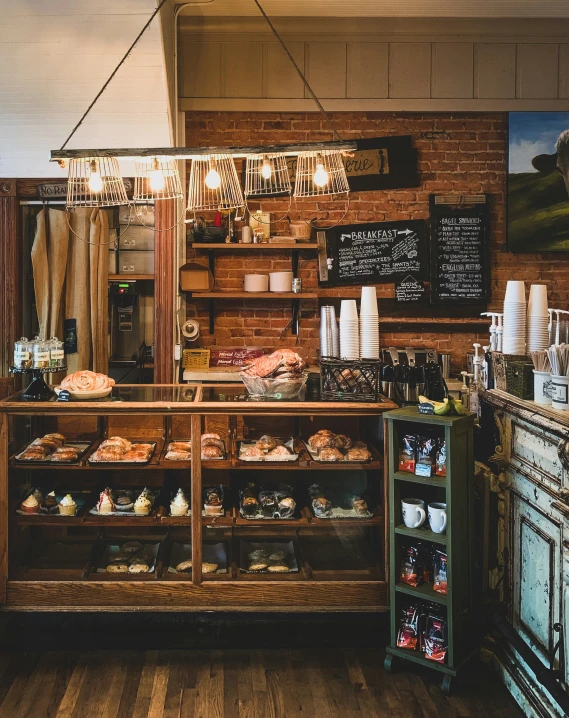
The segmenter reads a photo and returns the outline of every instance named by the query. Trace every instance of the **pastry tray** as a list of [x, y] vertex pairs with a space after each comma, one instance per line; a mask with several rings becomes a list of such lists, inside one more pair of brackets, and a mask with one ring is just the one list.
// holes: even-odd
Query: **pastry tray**
[[[202, 461], [217, 461], [226, 460], [227, 456], [227, 447], [226, 443], [224, 439], [220, 439], [223, 444], [223, 449], [222, 456], [220, 457], [210, 457], [202, 458]], [[200, 448], [201, 450], [201, 446], [200, 444]]]
[[[108, 575], [113, 576], [123, 577], [128, 575], [133, 576], [148, 575], [153, 573], [156, 569], [156, 564], [158, 552], [160, 547], [160, 543], [147, 542], [139, 541], [143, 544], [143, 548], [138, 551], [134, 552], [128, 554], [129, 558], [127, 561], [131, 558], [141, 554], [151, 558], [151, 564], [148, 571], [142, 574], [120, 573], [108, 573]], [[125, 540], [121, 544], [115, 543], [108, 544], [98, 562], [97, 573], [107, 574], [107, 566], [113, 557], [121, 553], [121, 545], [129, 541]]]
[[147, 518], [152, 517], [157, 497], [154, 493], [152, 496], [150, 510], [148, 514], [136, 514], [134, 511], [134, 503], [142, 491], [138, 492], [138, 494], [135, 490], [134, 494], [136, 494], [132, 506], [129, 510], [116, 510], [112, 512], [101, 514], [97, 509], [97, 504], [90, 509], [88, 513], [93, 516], [105, 518], [106, 517], [124, 517]]
[[88, 459], [88, 463], [92, 465], [131, 465], [138, 466], [150, 463], [157, 446], [156, 442], [146, 441], [133, 441], [132, 443], [133, 447], [139, 444], [149, 444], [152, 448], [148, 458], [140, 461], [126, 461], [122, 460], [112, 461], [100, 461], [93, 458], [93, 453]]
[[[44, 519], [47, 517], [67, 518], [71, 519], [75, 518], [81, 514], [87, 501], [92, 495], [91, 491], [77, 493], [73, 492], [60, 493], [56, 493], [56, 497], [57, 503], [53, 509], [49, 511], [47, 509], [40, 507], [40, 510], [36, 513], [31, 514], [20, 509], [16, 509], [16, 513], [21, 516], [30, 517], [40, 517]], [[70, 493], [77, 505], [76, 515], [72, 516], [68, 516], [59, 512], [58, 504], [67, 493]]]
[[340, 507], [333, 507], [329, 516], [316, 516], [313, 510], [311, 511], [312, 517], [318, 520], [343, 519], [368, 519], [373, 517], [373, 513], [369, 510], [364, 513], [358, 513], [353, 509], [344, 509]]
[[282, 440], [285, 446], [290, 449], [293, 453], [288, 456], [269, 456], [268, 453], [261, 457], [251, 457], [243, 456], [242, 453], [245, 449], [256, 445], [256, 442], [241, 442], [239, 450], [239, 460], [246, 462], [294, 462], [298, 460], [299, 454], [294, 452], [294, 438], [289, 438], [286, 441]]
[[373, 455], [368, 445], [367, 449], [372, 455], [369, 459], [364, 461], [357, 459], [353, 460], [349, 460], [344, 457], [343, 461], [325, 460], [319, 458], [318, 450], [313, 447], [307, 442], [304, 442], [310, 455], [313, 460], [322, 463], [333, 464], [348, 463], [359, 464], [368, 463], [373, 459]]
[[51, 465], [79, 465], [82, 457], [92, 444], [92, 441], [83, 442], [79, 441], [66, 441], [65, 446], [80, 448], [80, 451], [77, 459], [73, 461], [53, 461], [50, 455], [40, 460], [35, 460], [21, 459], [20, 457], [29, 446], [34, 443], [35, 439], [31, 441], [21, 450], [14, 457], [15, 460], [22, 464], [31, 465]]
[[[210, 542], [204, 541], [202, 545], [202, 562], [210, 563], [214, 563], [218, 565], [218, 570], [210, 574], [202, 574], [205, 576], [223, 574], [227, 574], [227, 547], [225, 542]], [[175, 567], [183, 561], [192, 559], [191, 543], [173, 542], [171, 552], [168, 570], [168, 573], [181, 576], [191, 576], [193, 572], [178, 572]]]
[[259, 541], [255, 542], [240, 540], [240, 569], [243, 573], [256, 574], [267, 574], [277, 576], [280, 574], [270, 572], [266, 569], [259, 571], [252, 571], [247, 568], [250, 563], [247, 555], [256, 550], [266, 550], [272, 553], [279, 551], [285, 552], [285, 561], [289, 567], [289, 573], [299, 572], [299, 569], [295, 554], [293, 541]]
[[171, 459], [167, 458], [167, 454], [170, 449], [170, 445], [179, 441], [187, 442], [191, 442], [191, 439], [178, 439], [176, 440], [171, 440], [166, 446], [164, 453], [164, 460], [171, 461], [187, 461], [191, 460], [191, 451], [187, 451], [188, 457], [187, 459]]

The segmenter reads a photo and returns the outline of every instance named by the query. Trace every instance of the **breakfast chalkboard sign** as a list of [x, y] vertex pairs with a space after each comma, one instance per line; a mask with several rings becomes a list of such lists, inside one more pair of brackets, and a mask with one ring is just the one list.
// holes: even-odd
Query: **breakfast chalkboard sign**
[[490, 300], [490, 268], [489, 215], [488, 199], [486, 195], [456, 196], [439, 196], [431, 195], [430, 206], [431, 304], [464, 304], [483, 305]]
[[392, 282], [411, 273], [416, 277], [423, 278], [426, 272], [426, 242], [425, 223], [421, 220], [370, 223], [339, 226], [324, 232], [318, 232], [319, 260], [319, 283], [323, 286], [356, 285]]

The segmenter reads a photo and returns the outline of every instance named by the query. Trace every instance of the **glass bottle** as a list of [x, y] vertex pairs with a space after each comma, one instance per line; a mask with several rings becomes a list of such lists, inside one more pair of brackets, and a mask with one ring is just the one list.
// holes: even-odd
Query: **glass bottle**
[[32, 358], [33, 342], [27, 339], [27, 337], [23, 337], [14, 343], [14, 357], [13, 366], [17, 369], [24, 370], [32, 368]]
[[47, 342], [36, 337], [33, 344], [33, 369], [42, 369], [49, 368], [50, 358], [50, 351]]
[[56, 368], [65, 366], [64, 342], [60, 340], [56, 337], [52, 337], [49, 343], [50, 359], [50, 367]]

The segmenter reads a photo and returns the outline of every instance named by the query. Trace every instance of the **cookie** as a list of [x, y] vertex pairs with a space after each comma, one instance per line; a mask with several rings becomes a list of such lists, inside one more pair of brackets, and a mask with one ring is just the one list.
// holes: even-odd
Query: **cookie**
[[202, 564], [202, 573], [205, 574], [215, 573], [218, 569], [218, 565], [214, 563], [204, 562]]
[[253, 561], [249, 566], [249, 570], [252, 571], [259, 571], [266, 570], [268, 567], [268, 561], [261, 559], [260, 559]]
[[191, 560], [187, 560], [180, 563], [175, 567], [177, 572], [190, 573], [192, 570], [192, 562]]
[[107, 566], [106, 571], [109, 573], [126, 573], [130, 570], [126, 563], [112, 563]]

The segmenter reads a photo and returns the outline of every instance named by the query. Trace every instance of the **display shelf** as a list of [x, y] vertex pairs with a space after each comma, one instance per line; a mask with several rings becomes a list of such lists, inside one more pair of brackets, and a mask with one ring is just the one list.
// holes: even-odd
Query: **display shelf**
[[433, 663], [441, 673], [447, 674], [453, 677], [457, 675], [457, 670], [454, 670], [443, 664], [440, 664], [426, 658], [420, 653], [416, 651], [404, 649], [392, 646], [386, 647], [386, 651], [393, 656], [396, 656], [428, 668], [433, 668]]
[[447, 596], [434, 591], [431, 584], [423, 584], [417, 587], [410, 586], [403, 583], [395, 583], [395, 592], [404, 594], [443, 605], [447, 605]]
[[189, 246], [195, 250], [239, 251], [258, 250], [262, 251], [281, 250], [318, 250], [318, 244], [314, 242], [297, 242], [293, 243], [289, 242], [273, 243], [208, 243], [194, 242]]
[[238, 299], [257, 300], [261, 299], [286, 300], [318, 299], [318, 294], [314, 292], [303, 292], [299, 293], [289, 292], [256, 292], [234, 291], [217, 291], [213, 292], [196, 292], [191, 294], [193, 299], [210, 299], [221, 300]]
[[152, 274], [108, 274], [108, 281], [154, 281], [156, 275]]
[[418, 539], [422, 541], [428, 541], [444, 545], [446, 544], [447, 540], [446, 534], [438, 534], [427, 528], [409, 528], [403, 524], [397, 525], [394, 530], [396, 534]]
[[393, 480], [402, 481], [418, 484], [432, 486], [446, 487], [446, 481], [445, 477], [434, 476], [426, 477], [418, 476], [409, 472], [400, 471], [392, 472]]

